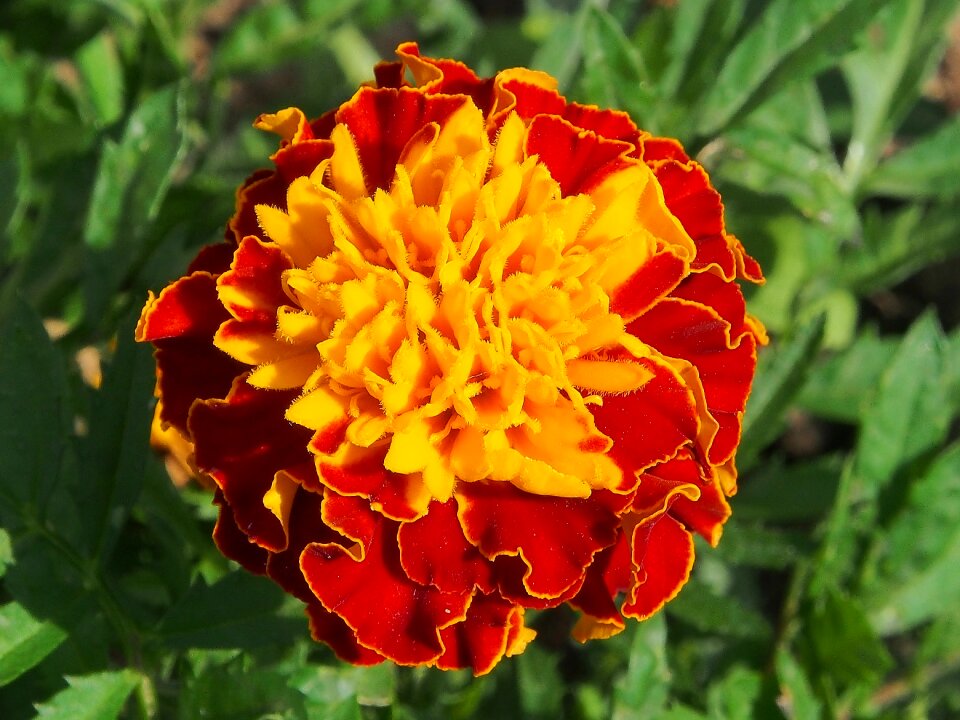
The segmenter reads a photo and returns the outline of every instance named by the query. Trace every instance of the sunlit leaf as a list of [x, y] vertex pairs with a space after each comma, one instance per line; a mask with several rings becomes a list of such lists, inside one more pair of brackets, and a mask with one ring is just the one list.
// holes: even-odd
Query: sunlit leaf
[[66, 632], [53, 623], [39, 621], [18, 603], [12, 602], [0, 607], [0, 687], [7, 684], [38, 664], [62, 643], [67, 636]]
[[119, 717], [127, 699], [140, 680], [137, 674], [129, 670], [114, 671], [82, 676], [67, 676], [68, 687], [47, 701], [37, 705], [38, 717], [42, 720], [108, 720]]

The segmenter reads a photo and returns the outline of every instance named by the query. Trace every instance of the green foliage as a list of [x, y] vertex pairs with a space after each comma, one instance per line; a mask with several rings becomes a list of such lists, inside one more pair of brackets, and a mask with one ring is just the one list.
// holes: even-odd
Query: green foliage
[[[960, 444], [960, 319], [954, 282], [960, 259], [960, 121], [926, 91], [942, 57], [957, 0], [684, 0], [678, 2], [530, 0], [522, 4], [434, 0], [276, 0], [249, 3], [214, 0], [8, 0], [0, 4], [0, 601], [0, 715], [6, 718], [265, 718], [314, 719], [526, 717], [576, 720], [955, 717], [960, 710]], [[392, 667], [352, 668], [309, 640], [303, 611], [272, 584], [230, 566], [213, 547], [208, 493], [176, 490], [147, 446], [154, 377], [150, 351], [131, 342], [134, 323], [145, 294], [181, 272], [198, 247], [221, 237], [237, 183], [263, 163], [273, 146], [249, 127], [257, 113], [297, 104], [315, 116], [349, 97], [384, 51], [404, 38], [419, 40], [425, 53], [462, 58], [483, 74], [517, 63], [552, 72], [572, 99], [625, 109], [649, 131], [679, 138], [708, 171], [723, 195], [728, 226], [761, 262], [769, 282], [750, 292], [749, 307], [771, 331], [745, 419], [733, 516], [716, 551], [700, 542], [694, 577], [665, 612], [608, 640], [581, 647], [566, 640], [570, 618], [533, 617], [541, 639], [485, 677]], [[103, 383], [84, 382], [78, 359], [99, 357]]]

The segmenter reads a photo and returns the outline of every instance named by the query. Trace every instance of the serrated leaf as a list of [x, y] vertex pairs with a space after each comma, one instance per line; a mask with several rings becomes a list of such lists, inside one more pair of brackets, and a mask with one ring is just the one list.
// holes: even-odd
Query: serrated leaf
[[804, 217], [826, 227], [838, 238], [845, 239], [858, 235], [859, 219], [856, 209], [844, 186], [841, 171], [831, 150], [815, 150], [782, 133], [759, 127], [751, 126], [730, 132], [726, 137], [725, 148], [716, 165], [715, 172], [726, 180], [764, 195], [782, 196], [801, 212]]
[[874, 397], [865, 410], [856, 452], [855, 472], [865, 484], [868, 494], [874, 494], [887, 483], [900, 468], [936, 446], [946, 435], [953, 412], [951, 404], [943, 402], [946, 381], [945, 338], [937, 320], [932, 314], [926, 314], [914, 323], [903, 339], [882, 377]]
[[603, 107], [621, 108], [641, 122], [652, 115], [656, 108], [655, 95], [640, 54], [625, 35], [618, 23], [608, 12], [593, 6], [587, 16], [583, 40], [584, 66], [581, 73], [581, 80], [590, 99]]
[[771, 636], [771, 627], [764, 617], [753, 609], [747, 607], [734, 597], [718, 594], [703, 582], [693, 579], [687, 583], [677, 597], [666, 606], [666, 612], [700, 630], [736, 638], [763, 640]]
[[857, 337], [853, 344], [816, 364], [811, 368], [806, 382], [796, 399], [799, 405], [819, 416], [841, 422], [856, 423], [867, 401], [873, 394], [897, 347], [896, 341], [892, 338], [882, 338], [871, 332], [864, 332]]
[[776, 703], [784, 710], [784, 714], [791, 720], [821, 720], [821, 704], [817, 698], [805, 673], [803, 668], [797, 660], [784, 649], [780, 649], [777, 653], [775, 660], [776, 671], [779, 684], [779, 695]]
[[807, 461], [786, 466], [774, 461], [767, 462], [742, 478], [734, 504], [735, 517], [739, 520], [761, 520], [777, 522], [795, 522], [815, 520], [823, 517], [833, 504], [843, 467], [843, 458], [838, 455], [822, 455]]
[[109, 556], [130, 508], [139, 496], [147, 453], [155, 373], [153, 359], [148, 349], [136, 344], [133, 338], [134, 318], [120, 325], [118, 349], [105, 371], [103, 386], [93, 396], [89, 418], [87, 435], [83, 438], [80, 449], [82, 486], [83, 490], [77, 501], [82, 515], [90, 556], [102, 562]]
[[[809, 548], [809, 541], [799, 535], [790, 535], [783, 531], [768, 528], [758, 525], [747, 525], [740, 522], [739, 495], [736, 504], [735, 517], [725, 525], [722, 541], [716, 550], [718, 557], [733, 565], [762, 568], [783, 569], [797, 562]], [[787, 500], [782, 498], [781, 502], [785, 504]]]
[[801, 385], [803, 379], [819, 347], [825, 324], [822, 316], [807, 325], [790, 341], [775, 348], [770, 348], [761, 353], [757, 374], [743, 419], [743, 437], [738, 456], [738, 463], [742, 469], [749, 467], [761, 450], [776, 437], [782, 416]]
[[51, 622], [42, 622], [36, 619], [18, 603], [13, 602], [0, 607], [0, 687], [4, 686], [38, 664], [61, 644], [67, 636], [66, 632]]
[[26, 303], [18, 300], [9, 307], [0, 310], [0, 519], [9, 529], [16, 529], [28, 516], [36, 522], [42, 517], [58, 479], [64, 446], [62, 418], [65, 404], [66, 382], [60, 356], [52, 344], [39, 317]]
[[805, 79], [828, 67], [852, 41], [850, 28], [862, 26], [885, 0], [810, 0], [804, 3], [793, 0], [773, 0], [728, 55], [712, 89], [698, 110], [701, 120], [697, 131], [704, 136], [716, 134], [728, 125], [735, 117], [744, 115], [787, 82]]
[[877, 534], [871, 577], [864, 591], [874, 625], [883, 634], [903, 631], [960, 605], [960, 517], [960, 445], [954, 445], [936, 460], [922, 478], [911, 484], [904, 508], [894, 519], [890, 526]]
[[105, 672], [81, 676], [66, 676], [68, 687], [46, 702], [37, 705], [38, 717], [42, 720], [109, 720], [119, 717], [128, 697], [140, 681], [140, 677], [134, 672], [127, 670], [112, 672]]
[[932, 133], [909, 144], [881, 163], [865, 182], [865, 191], [875, 194], [906, 198], [921, 198], [926, 197], [947, 198], [960, 194], [960, 172], [956, 172], [960, 164], [960, 116], [954, 116]]
[[247, 648], [282, 642], [303, 633], [303, 622], [280, 617], [277, 613], [286, 596], [280, 588], [265, 579], [240, 570], [230, 573], [210, 587], [200, 578], [162, 620], [158, 628], [158, 634], [165, 643], [174, 648]]
[[612, 720], [642, 720], [646, 718], [657, 717], [662, 713], [669, 696], [670, 672], [666, 656], [666, 624], [662, 614], [658, 614], [632, 629], [633, 635], [626, 672], [614, 683]]
[[122, 241], [129, 242], [143, 232], [145, 223], [154, 217], [169, 185], [171, 175], [181, 150], [182, 130], [179, 126], [181, 96], [177, 87], [167, 87], [148, 96], [129, 116], [122, 139], [118, 143], [110, 142], [105, 143], [87, 217], [84, 237], [89, 246], [99, 249], [109, 248]]
[[840, 258], [839, 281], [853, 291], [862, 295], [890, 287], [929, 265], [960, 253], [960, 235], [957, 231], [955, 207], [949, 201], [931, 206], [910, 205], [894, 214], [868, 209], [864, 216], [863, 244], [848, 251]]
[[835, 591], [827, 591], [822, 600], [815, 605], [805, 622], [805, 634], [817, 665], [817, 672], [842, 685], [868, 683], [881, 676], [893, 665], [890, 655], [872, 628], [861, 604], [853, 598]]

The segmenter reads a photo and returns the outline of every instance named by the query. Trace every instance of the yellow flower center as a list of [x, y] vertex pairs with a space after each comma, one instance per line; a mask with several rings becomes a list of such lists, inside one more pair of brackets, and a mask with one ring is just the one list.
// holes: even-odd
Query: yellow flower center
[[517, 115], [509, 116], [493, 144], [489, 142], [480, 110], [465, 97], [462, 106], [442, 124], [428, 123], [404, 148], [390, 188], [368, 193], [357, 148], [346, 126], [338, 124], [332, 132], [333, 156], [289, 186], [286, 212], [264, 205], [256, 207], [261, 230], [289, 256], [294, 267], [282, 275], [289, 304], [278, 309], [275, 339], [283, 351], [248, 352], [258, 365], [247, 381], [260, 388], [302, 388], [302, 395], [288, 408], [287, 420], [317, 431], [346, 426], [346, 444], [317, 461], [339, 466], [386, 446], [385, 469], [420, 479], [422, 510], [431, 499], [449, 500], [458, 481], [507, 481], [530, 493], [586, 498], [596, 488], [615, 489], [623, 483], [621, 471], [605, 454], [611, 443], [595, 426], [588, 404], [601, 403], [603, 394], [635, 391], [651, 378], [642, 365], [605, 358], [648, 355], [651, 351], [625, 330], [623, 318], [610, 311], [610, 294], [665, 245], [687, 261], [694, 255], [694, 244], [667, 209], [653, 173], [640, 161], [613, 172], [585, 194], [565, 196], [540, 159], [526, 153], [527, 127]]

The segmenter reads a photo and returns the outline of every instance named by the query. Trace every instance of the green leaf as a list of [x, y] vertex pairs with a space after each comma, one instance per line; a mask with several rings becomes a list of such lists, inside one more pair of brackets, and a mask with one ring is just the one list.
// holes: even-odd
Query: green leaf
[[807, 461], [786, 466], [774, 461], [766, 462], [742, 478], [738, 492], [733, 502], [735, 517], [739, 520], [763, 520], [777, 522], [796, 522], [813, 520], [823, 517], [833, 504], [843, 466], [843, 458], [839, 455], [822, 455]]
[[155, 381], [154, 363], [149, 349], [138, 345], [133, 340], [135, 319], [131, 317], [122, 324], [118, 332], [120, 339], [116, 353], [106, 370], [103, 385], [93, 396], [87, 434], [81, 445], [82, 494], [77, 499], [84, 523], [90, 556], [102, 562], [108, 558], [130, 508], [139, 496], [144, 474], [144, 463], [148, 450], [149, 433], [153, 402], [151, 391]]
[[870, 207], [865, 214], [863, 243], [847, 251], [840, 260], [839, 281], [858, 294], [865, 294], [888, 288], [929, 265], [960, 253], [960, 235], [957, 231], [955, 206], [949, 201], [927, 207], [913, 204], [894, 214], [884, 213]]
[[712, 684], [707, 692], [707, 704], [711, 720], [739, 720], [743, 718], [757, 717], [754, 708], [755, 704], [759, 699], [762, 686], [761, 674], [738, 665], [720, 681]]
[[860, 479], [865, 482], [867, 494], [874, 494], [891, 479], [898, 470], [934, 447], [946, 436], [954, 408], [943, 401], [946, 382], [945, 337], [934, 315], [928, 313], [916, 321], [904, 337], [891, 362], [883, 374], [872, 402], [866, 407], [857, 447], [855, 470]]
[[555, 718], [562, 714], [563, 689], [564, 683], [557, 667], [559, 656], [550, 653], [535, 644], [528, 647], [523, 654], [516, 658], [517, 680], [522, 714], [527, 717], [536, 718]]
[[59, 479], [64, 447], [64, 426], [62, 421], [65, 410], [66, 382], [60, 355], [53, 346], [40, 319], [26, 303], [17, 300], [9, 307], [0, 310], [0, 521], [13, 531], [26, 520], [40, 523]]
[[[792, 536], [782, 531], [771, 529], [758, 525], [746, 525], [739, 521], [741, 515], [738, 495], [735, 505], [735, 516], [725, 525], [722, 541], [716, 550], [718, 557], [733, 565], [762, 568], [783, 569], [797, 562], [802, 556], [806, 544], [801, 536]], [[785, 505], [788, 500], [784, 498], [780, 502]]]
[[701, 119], [697, 132], [705, 136], [717, 134], [737, 117], [744, 115], [787, 83], [805, 79], [828, 67], [852, 41], [850, 28], [862, 26], [885, 0], [809, 0], [803, 3], [792, 0], [773, 0], [728, 56], [703, 104], [698, 109]]
[[831, 150], [814, 150], [785, 134], [759, 127], [752, 126], [729, 132], [724, 149], [717, 160], [715, 172], [729, 182], [735, 183], [763, 195], [778, 195], [784, 197], [808, 219], [823, 225], [836, 237], [846, 239], [859, 234], [859, 216], [843, 184], [842, 174]]
[[947, 198], [960, 194], [960, 174], [956, 171], [960, 163], [960, 116], [954, 116], [935, 131], [898, 151], [882, 163], [866, 180], [866, 191], [875, 194], [906, 198], [919, 198], [928, 197]]
[[38, 717], [42, 720], [108, 720], [119, 717], [128, 697], [140, 681], [140, 676], [128, 669], [114, 672], [105, 672], [81, 676], [67, 676], [66, 679], [69, 686], [44, 703], [37, 705]]
[[278, 616], [278, 611], [286, 596], [280, 588], [265, 579], [238, 569], [227, 575], [210, 587], [200, 578], [162, 620], [158, 628], [158, 634], [167, 645], [176, 648], [247, 648], [276, 643], [282, 643], [303, 632], [305, 623]]
[[8, 567], [13, 564], [14, 560], [12, 546], [9, 534], [4, 528], [0, 527], [0, 579], [4, 576]]
[[889, 364], [898, 344], [891, 338], [881, 338], [872, 332], [863, 332], [856, 339], [853, 344], [812, 367], [806, 382], [797, 397], [797, 404], [821, 417], [841, 422], [854, 423], [858, 421], [866, 403], [874, 393], [884, 371]]
[[123, 111], [124, 91], [124, 81], [123, 68], [118, 52], [114, 35], [105, 30], [86, 43], [76, 54], [76, 65], [86, 92], [85, 99], [89, 104], [89, 111], [94, 122], [101, 126], [109, 125], [120, 118]]
[[803, 668], [791, 654], [781, 648], [777, 653], [775, 660], [776, 671], [780, 690], [777, 704], [783, 709], [786, 716], [792, 720], [821, 720], [821, 704], [814, 693], [809, 680], [806, 676]]
[[923, 477], [911, 484], [904, 508], [894, 519], [890, 526], [877, 534], [872, 567], [864, 592], [873, 623], [883, 634], [903, 631], [960, 605], [960, 517], [960, 445], [954, 445], [937, 459]]
[[677, 597], [666, 606], [666, 610], [669, 615], [680, 619], [699, 630], [735, 638], [766, 640], [771, 636], [771, 626], [761, 614], [747, 607], [734, 597], [720, 594], [704, 583], [696, 579], [691, 579], [684, 587]]
[[665, 621], [662, 612], [645, 621], [632, 630], [633, 635], [626, 672], [614, 683], [612, 720], [642, 720], [646, 718], [657, 717], [662, 713], [669, 696], [670, 673], [666, 656], [666, 643], [667, 633]]
[[38, 664], [61, 644], [67, 636], [66, 632], [53, 623], [39, 621], [18, 603], [14, 602], [0, 607], [0, 687], [4, 686]]
[[871, 627], [865, 612], [859, 601], [835, 591], [827, 591], [820, 602], [816, 603], [805, 622], [805, 633], [818, 673], [841, 685], [868, 683], [883, 675], [894, 664], [885, 647]]
[[587, 17], [583, 41], [584, 66], [580, 77], [590, 100], [603, 107], [621, 108], [638, 120], [647, 118], [653, 114], [657, 106], [654, 93], [640, 54], [625, 35], [616, 20], [600, 8], [592, 7]]
[[944, 38], [943, 27], [957, 6], [954, 0], [895, 0], [887, 3], [874, 22], [859, 36], [859, 48], [845, 58], [842, 65], [853, 103], [853, 129], [843, 167], [851, 188], [858, 188], [863, 178], [872, 170], [894, 132], [919, 95], [921, 83], [940, 57]]
[[748, 468], [763, 448], [777, 436], [783, 415], [797, 391], [819, 347], [824, 330], [824, 318], [820, 317], [807, 325], [791, 340], [776, 348], [769, 348], [761, 353], [758, 369], [751, 395], [748, 401], [743, 421], [743, 436], [738, 457], [738, 464], [743, 469]]
[[182, 90], [177, 87], [167, 87], [152, 94], [139, 104], [128, 119], [123, 136], [119, 143], [108, 141], [104, 143], [100, 165], [87, 216], [84, 237], [90, 247], [102, 250], [123, 243], [132, 244], [142, 235], [147, 225], [157, 214], [183, 150], [184, 132], [182, 121], [184, 99]]

